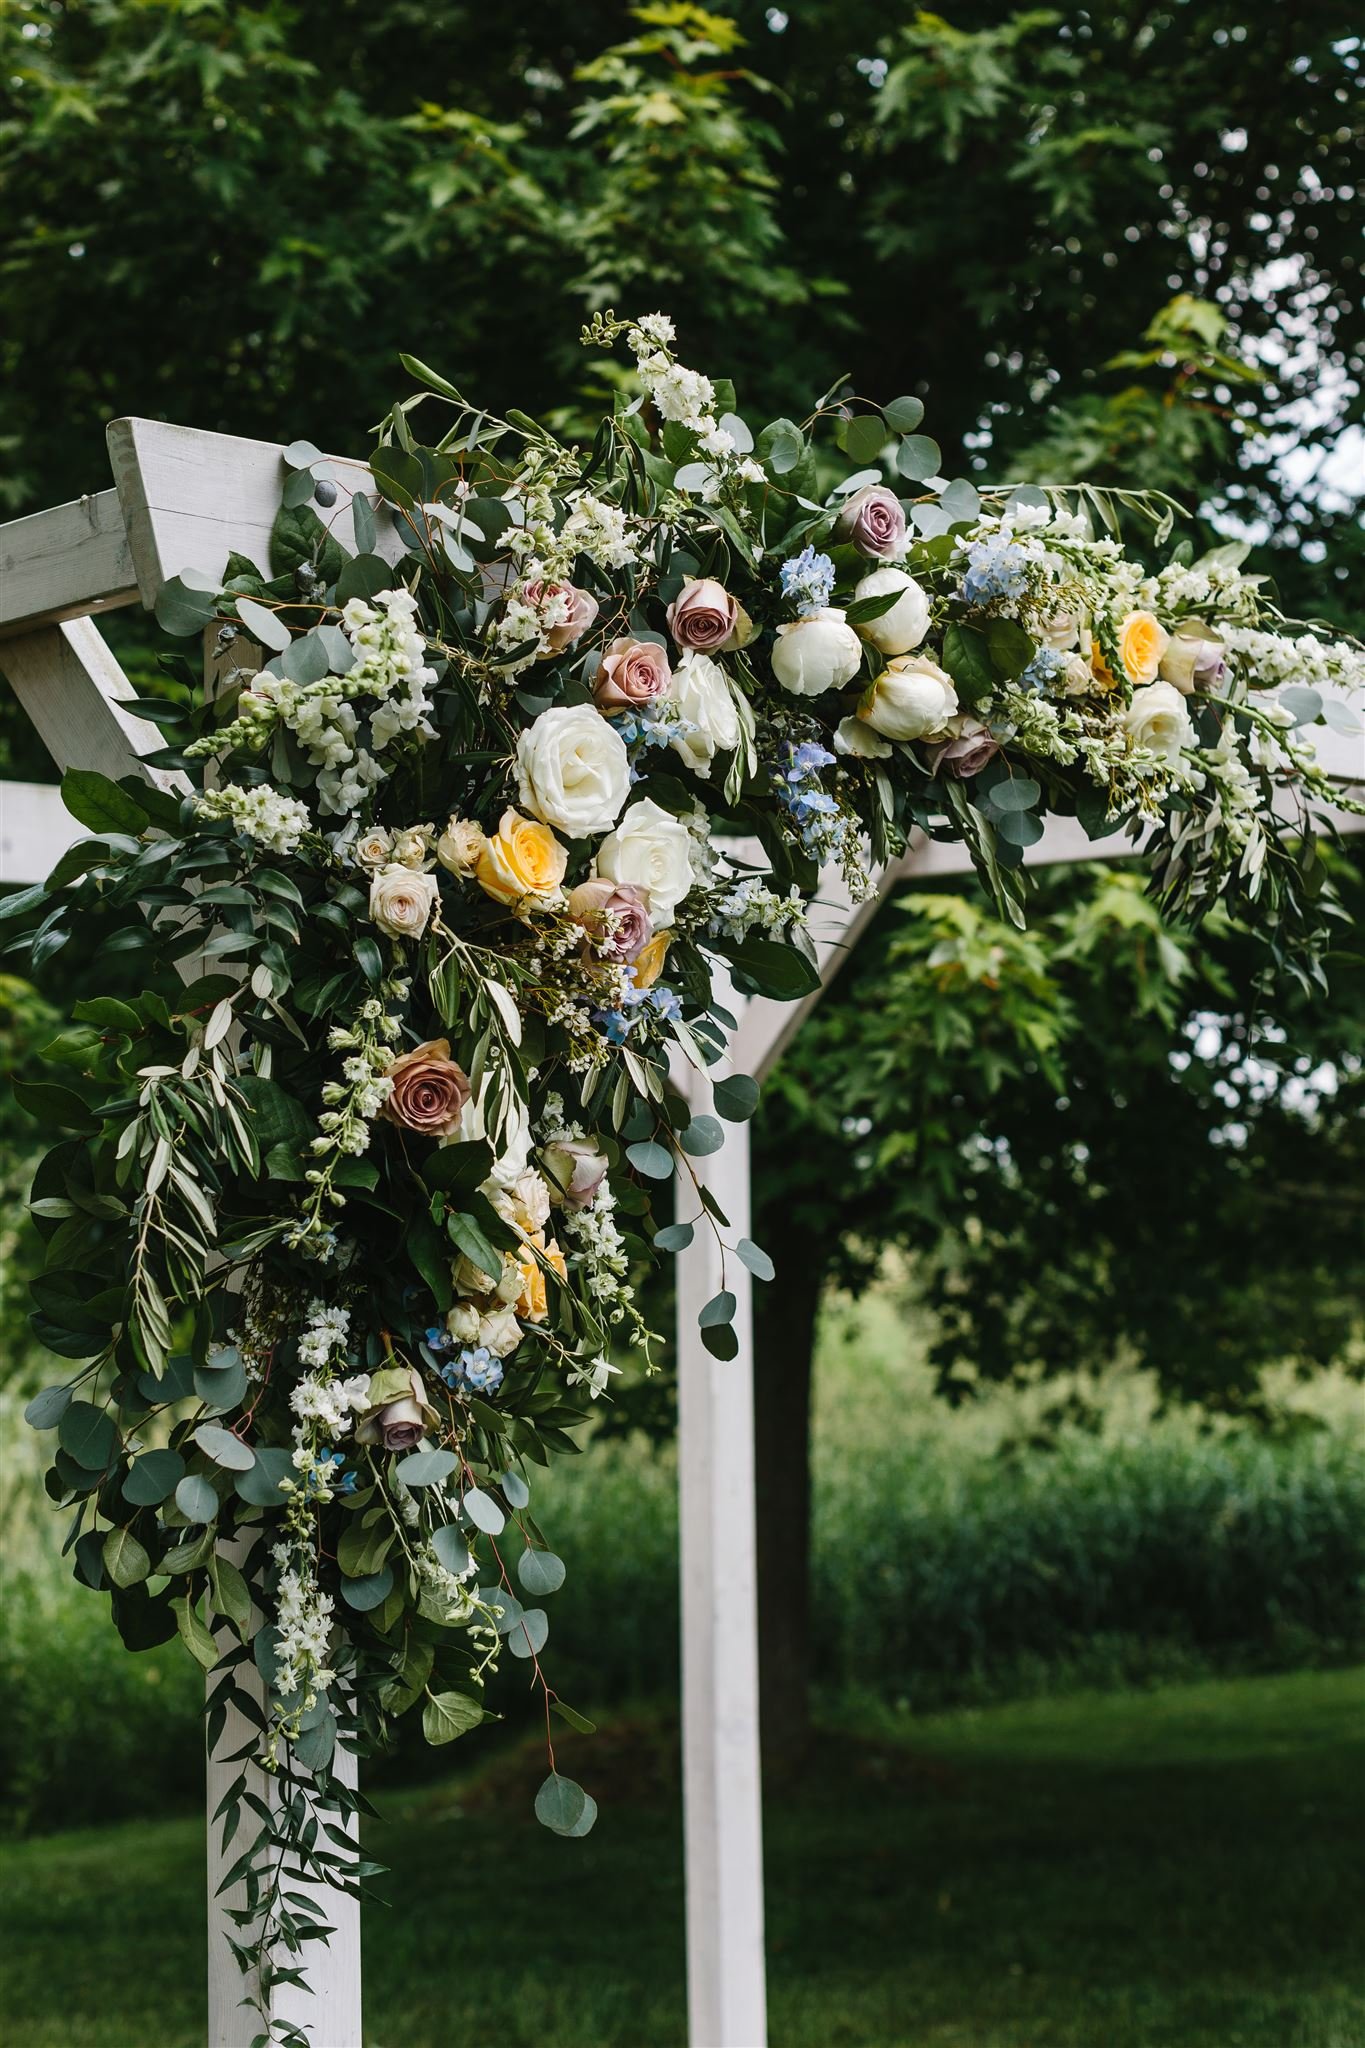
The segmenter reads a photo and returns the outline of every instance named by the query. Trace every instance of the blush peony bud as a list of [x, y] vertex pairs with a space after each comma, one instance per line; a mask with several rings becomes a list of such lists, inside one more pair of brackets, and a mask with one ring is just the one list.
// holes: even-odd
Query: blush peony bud
[[779, 683], [792, 694], [814, 696], [852, 681], [862, 664], [862, 647], [857, 635], [847, 623], [842, 609], [828, 608], [779, 626], [771, 658], [773, 673]]
[[958, 711], [958, 699], [951, 678], [931, 660], [918, 656], [902, 656], [892, 660], [878, 676], [860, 702], [857, 714], [886, 738], [897, 741], [913, 741], [942, 734], [948, 719]]
[[878, 617], [857, 626], [858, 635], [887, 656], [896, 656], [912, 651], [923, 641], [930, 623], [930, 600], [922, 587], [903, 570], [888, 566], [871, 571], [858, 582], [855, 594], [858, 601], [900, 593], [895, 603]]

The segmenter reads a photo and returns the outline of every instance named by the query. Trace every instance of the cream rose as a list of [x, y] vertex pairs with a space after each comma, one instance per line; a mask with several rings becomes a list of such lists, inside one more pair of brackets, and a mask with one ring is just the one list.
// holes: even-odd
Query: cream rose
[[417, 826], [400, 831], [394, 837], [390, 859], [395, 863], [413, 869], [421, 869], [431, 864], [435, 834], [430, 826]]
[[521, 802], [534, 816], [575, 838], [609, 829], [616, 822], [630, 789], [629, 758], [624, 741], [592, 705], [558, 706], [543, 712], [518, 740], [515, 757]]
[[1169, 682], [1185, 696], [1197, 690], [1215, 688], [1224, 673], [1226, 650], [1224, 642], [1200, 621], [1190, 620], [1183, 623], [1169, 639], [1159, 665], [1159, 679]]
[[686, 655], [673, 674], [669, 698], [680, 714], [682, 725], [676, 729], [669, 744], [689, 768], [702, 777], [709, 777], [716, 754], [732, 752], [740, 745], [741, 731], [739, 715], [724, 669], [706, 655], [693, 652]]
[[434, 876], [394, 864], [387, 865], [372, 877], [370, 889], [369, 916], [382, 931], [396, 938], [408, 939], [421, 937], [438, 902], [438, 885]]
[[814, 696], [852, 681], [862, 662], [862, 648], [857, 634], [847, 623], [843, 610], [825, 607], [806, 617], [779, 626], [771, 658], [773, 672], [780, 685], [795, 695]]
[[468, 878], [475, 873], [487, 842], [483, 830], [476, 822], [452, 816], [437, 841], [435, 851], [439, 863], [457, 878]]
[[485, 840], [477, 860], [476, 873], [480, 886], [495, 899], [513, 908], [547, 908], [560, 900], [562, 880], [567, 866], [567, 851], [547, 825], [524, 818], [511, 807], [503, 813], [497, 833]]
[[597, 875], [612, 881], [635, 884], [647, 890], [651, 917], [656, 927], [672, 924], [678, 903], [689, 893], [694, 879], [691, 861], [691, 836], [686, 826], [648, 797], [629, 808], [617, 828], [602, 841], [596, 856]]
[[542, 1155], [550, 1184], [552, 1203], [575, 1210], [590, 1206], [608, 1171], [608, 1158], [593, 1141], [561, 1138], [546, 1146]]
[[958, 698], [951, 678], [928, 657], [904, 656], [893, 659], [874, 681], [858, 705], [857, 715], [889, 740], [912, 741], [943, 735], [949, 719], [958, 712]]
[[361, 865], [370, 868], [378, 868], [390, 863], [392, 848], [392, 836], [386, 828], [374, 826], [360, 836], [355, 843], [354, 856]]
[[1135, 745], [1174, 761], [1178, 758], [1182, 748], [1193, 743], [1193, 728], [1182, 696], [1177, 688], [1169, 682], [1158, 681], [1136, 690], [1124, 715], [1124, 727]]
[[1120, 625], [1118, 639], [1120, 659], [1128, 682], [1138, 687], [1151, 684], [1157, 676], [1160, 663], [1169, 641], [1169, 635], [1150, 611], [1139, 610], [1128, 614]]
[[503, 1308], [484, 1315], [479, 1319], [477, 1337], [479, 1344], [495, 1358], [505, 1358], [516, 1349], [522, 1338], [522, 1331], [512, 1308]]
[[923, 640], [930, 624], [930, 603], [927, 592], [906, 572], [892, 565], [871, 571], [857, 583], [855, 597], [860, 601], [899, 593], [894, 604], [879, 616], [855, 627], [859, 635], [886, 656], [896, 656], [913, 651]]

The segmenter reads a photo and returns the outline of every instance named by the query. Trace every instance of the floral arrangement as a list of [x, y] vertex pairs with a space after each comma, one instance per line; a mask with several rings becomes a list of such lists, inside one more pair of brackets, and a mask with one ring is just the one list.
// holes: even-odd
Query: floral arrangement
[[[546, 1608], [566, 1569], [530, 1512], [534, 1471], [567, 1450], [631, 1352], [654, 1369], [631, 1275], [648, 1255], [730, 1227], [690, 1170], [757, 1101], [752, 1080], [719, 1080], [712, 1114], [690, 1114], [669, 1069], [724, 1060], [734, 991], [797, 998], [819, 980], [805, 918], [826, 869], [860, 895], [913, 831], [964, 840], [995, 899], [1020, 920], [1026, 855], [1052, 813], [1144, 839], [1154, 890], [1189, 917], [1226, 901], [1307, 972], [1321, 895], [1314, 813], [1339, 796], [1316, 765], [1309, 726], [1341, 709], [1322, 689], [1363, 677], [1359, 649], [1287, 626], [1230, 550], [1150, 569], [1123, 550], [1116, 511], [1147, 515], [1164, 542], [1169, 507], [1087, 489], [981, 491], [943, 477], [916, 398], [878, 408], [835, 391], [804, 421], [746, 427], [729, 388], [681, 365], [668, 319], [598, 317], [584, 340], [629, 344], [639, 382], [581, 447], [516, 414], [495, 420], [406, 357], [423, 390], [394, 407], [366, 470], [292, 444], [268, 559], [169, 583], [156, 610], [170, 634], [206, 633], [218, 687], [169, 656], [170, 693], [137, 706], [159, 722], [179, 791], [72, 772], [65, 797], [91, 834], [4, 910], [35, 963], [77, 946], [98, 986], [48, 1052], [56, 1077], [20, 1090], [30, 1110], [65, 1133], [38, 1171], [33, 1208], [48, 1247], [34, 1324], [74, 1374], [30, 1404], [30, 1421], [56, 1435], [47, 1489], [71, 1515], [74, 1564], [135, 1649], [178, 1633], [207, 1671], [210, 1740], [238, 1702], [286, 1796], [252, 1805], [246, 1762], [220, 1817], [245, 1886], [240, 1959], [300, 1952], [319, 1924], [281, 1873], [359, 1882], [344, 1825], [358, 1803], [332, 1770], [336, 1745], [372, 1747], [408, 1712], [441, 1744], [481, 1723], [486, 1676], [502, 1657], [521, 1660], [553, 1720], [585, 1728], [545, 1673]], [[592, 1826], [592, 1799], [553, 1766], [537, 1814], [568, 1837]], [[713, 1352], [735, 1354], [728, 1292], [701, 1316]], [[434, 398], [445, 408], [439, 440], [418, 442], [415, 415]], [[769, 1261], [747, 1240], [726, 1249], [764, 1278]], [[654, 1213], [676, 1175], [677, 1216]]]

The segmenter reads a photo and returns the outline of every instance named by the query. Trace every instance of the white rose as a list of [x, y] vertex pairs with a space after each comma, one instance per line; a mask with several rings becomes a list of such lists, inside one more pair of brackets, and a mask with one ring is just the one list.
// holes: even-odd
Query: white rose
[[671, 746], [689, 768], [701, 776], [709, 776], [716, 753], [733, 751], [740, 743], [741, 732], [738, 712], [724, 670], [707, 655], [692, 651], [674, 668], [667, 696], [680, 713], [684, 726], [671, 737]]
[[893, 659], [877, 677], [858, 705], [858, 716], [889, 740], [911, 741], [942, 734], [948, 719], [958, 712], [958, 698], [951, 678], [930, 659], [918, 656], [903, 656]]
[[862, 649], [857, 633], [847, 624], [843, 610], [827, 608], [778, 627], [771, 659], [774, 674], [781, 686], [796, 695], [813, 696], [851, 681], [861, 665]]
[[436, 843], [436, 855], [441, 865], [458, 878], [468, 878], [474, 874], [487, 843], [482, 829], [476, 822], [452, 816]]
[[504, 1358], [514, 1351], [522, 1338], [521, 1327], [513, 1310], [509, 1307], [483, 1316], [478, 1325], [478, 1343], [496, 1358]]
[[859, 601], [901, 592], [895, 603], [878, 617], [855, 628], [861, 637], [887, 656], [901, 655], [918, 647], [924, 638], [930, 624], [930, 603], [927, 593], [907, 572], [891, 565], [871, 571], [858, 582], [855, 595]]
[[387, 865], [372, 877], [370, 889], [369, 916], [380, 929], [397, 938], [417, 938], [424, 932], [438, 900], [438, 886], [433, 875], [414, 871], [399, 865]]
[[1169, 682], [1159, 681], [1136, 689], [1124, 716], [1124, 726], [1134, 744], [1173, 761], [1177, 759], [1182, 748], [1193, 743], [1193, 728], [1180, 691]]
[[647, 797], [629, 809], [618, 826], [599, 846], [596, 859], [598, 877], [642, 887], [648, 894], [650, 914], [656, 929], [673, 923], [677, 905], [692, 887], [691, 835], [685, 825]]
[[1043, 645], [1057, 652], [1069, 652], [1077, 648], [1081, 623], [1074, 612], [1058, 611], [1045, 620], [1037, 630], [1038, 637]]
[[404, 829], [395, 835], [391, 855], [393, 862], [412, 869], [420, 869], [429, 864], [431, 857], [433, 835], [431, 827], [421, 826]]
[[515, 758], [522, 806], [538, 819], [575, 837], [610, 829], [619, 815], [630, 788], [628, 751], [620, 736], [592, 705], [581, 705], [548, 709], [518, 739]]
[[367, 867], [381, 867], [389, 863], [391, 857], [392, 841], [390, 833], [381, 826], [374, 826], [355, 841], [354, 851], [357, 861]]

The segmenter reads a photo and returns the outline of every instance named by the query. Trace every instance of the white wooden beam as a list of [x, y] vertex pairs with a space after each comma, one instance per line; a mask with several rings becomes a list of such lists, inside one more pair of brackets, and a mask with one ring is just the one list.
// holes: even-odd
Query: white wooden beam
[[87, 834], [64, 807], [57, 785], [0, 780], [0, 884], [30, 884], [44, 879], [67, 847]]
[[61, 620], [133, 603], [139, 592], [117, 491], [108, 489], [0, 526], [0, 639]]
[[[751, 1275], [734, 1254], [723, 1255], [712, 1223], [702, 1214], [691, 1245], [677, 1257], [678, 1433], [685, 1863], [689, 2040], [692, 2048], [764, 2048], [767, 2039], [759, 1722]], [[723, 1236], [731, 1243], [749, 1233], [749, 1127], [727, 1123], [723, 1149], [687, 1163], [729, 1219]], [[696, 1314], [723, 1287], [736, 1295], [737, 1356], [717, 1361], [703, 1347]], [[694, 1112], [711, 1110], [711, 1083], [687, 1066], [674, 1073]], [[701, 1209], [690, 1172], [680, 1168], [676, 1183], [677, 1217], [688, 1220]]]
[[91, 618], [74, 618], [0, 643], [0, 672], [5, 675], [58, 767], [95, 769], [115, 780], [136, 773], [165, 789], [186, 788], [183, 776], [147, 766], [141, 757], [163, 745], [157, 727], [122, 708], [135, 693]]
[[[150, 609], [165, 581], [192, 568], [220, 578], [231, 552], [243, 554], [269, 575], [269, 536], [279, 508], [284, 469], [281, 445], [137, 418], [113, 420], [107, 430], [108, 449], [142, 599]], [[367, 464], [342, 457], [327, 457], [325, 475], [338, 485], [337, 501], [330, 509], [314, 505], [317, 515], [349, 552], [356, 546], [350, 508], [353, 494], [374, 489]], [[396, 562], [403, 551], [387, 510], [379, 506], [377, 551]]]

